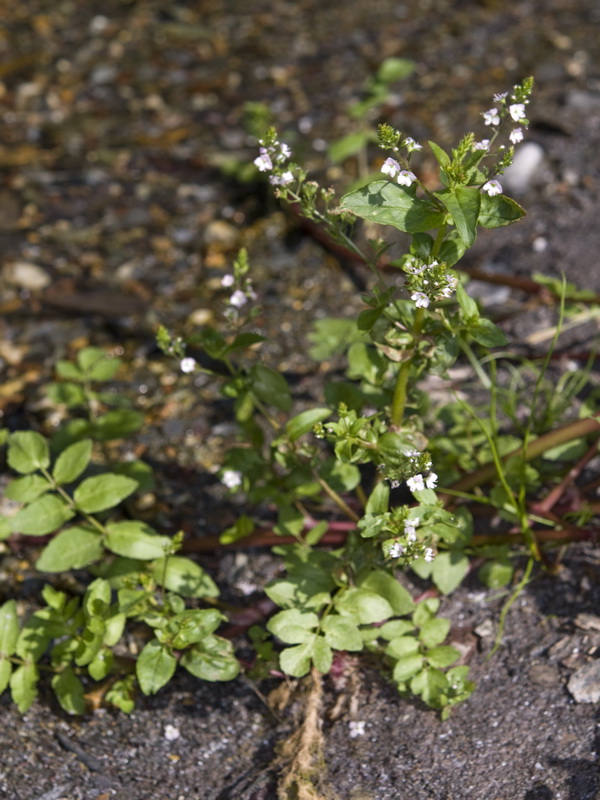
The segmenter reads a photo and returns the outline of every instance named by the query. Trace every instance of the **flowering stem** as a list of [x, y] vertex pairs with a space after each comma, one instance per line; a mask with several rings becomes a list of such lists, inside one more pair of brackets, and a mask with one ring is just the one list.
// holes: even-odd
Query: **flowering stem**
[[[408, 382], [412, 361], [409, 359], [401, 364], [397, 379], [392, 402], [391, 419], [391, 423], [394, 428], [400, 428], [407, 401], [407, 392]], [[421, 331], [423, 325], [425, 309], [417, 307], [413, 323], [412, 334], [415, 339]]]

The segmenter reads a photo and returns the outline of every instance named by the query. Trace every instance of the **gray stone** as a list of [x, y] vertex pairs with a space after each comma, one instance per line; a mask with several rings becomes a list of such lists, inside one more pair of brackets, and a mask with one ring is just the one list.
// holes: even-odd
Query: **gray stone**
[[600, 658], [588, 663], [576, 671], [569, 679], [567, 686], [569, 691], [577, 703], [595, 703], [600, 701]]

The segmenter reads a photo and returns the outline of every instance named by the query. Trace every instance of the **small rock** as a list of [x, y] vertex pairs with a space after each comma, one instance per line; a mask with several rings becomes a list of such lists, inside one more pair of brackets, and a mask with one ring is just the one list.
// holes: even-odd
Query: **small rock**
[[167, 741], [171, 742], [175, 741], [180, 738], [181, 733], [179, 729], [171, 724], [166, 724], [164, 731], [164, 737]]
[[600, 631], [600, 617], [589, 613], [578, 613], [575, 619], [575, 625], [582, 630], [593, 631]]
[[567, 686], [569, 691], [577, 703], [595, 703], [600, 701], [600, 658], [590, 662], [579, 669], [570, 677]]
[[487, 638], [491, 637], [494, 633], [494, 624], [491, 619], [487, 619], [482, 623], [475, 628], [474, 632], [478, 637], [483, 638]]
[[222, 220], [214, 220], [207, 225], [204, 234], [205, 243], [218, 243], [228, 247], [234, 247], [239, 239], [239, 231], [235, 226]]
[[38, 290], [46, 287], [51, 283], [51, 279], [45, 270], [33, 263], [22, 261], [18, 261], [9, 265], [5, 273], [5, 277], [7, 281], [24, 289], [33, 290]]
[[539, 686], [546, 687], [555, 686], [560, 680], [560, 675], [557, 669], [547, 664], [533, 664], [529, 670], [529, 678], [532, 683]]
[[502, 178], [502, 184], [510, 191], [516, 193], [521, 193], [526, 191], [539, 176], [545, 161], [545, 152], [541, 145], [534, 142], [526, 142], [517, 148], [515, 154], [513, 162], [506, 170]]

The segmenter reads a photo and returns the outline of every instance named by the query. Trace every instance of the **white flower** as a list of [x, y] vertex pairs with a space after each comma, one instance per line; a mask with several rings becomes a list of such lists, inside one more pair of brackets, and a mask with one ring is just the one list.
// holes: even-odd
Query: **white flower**
[[525, 109], [525, 105], [522, 103], [517, 103], [509, 106], [509, 112], [512, 119], [516, 122], [526, 118]]
[[407, 539], [407, 541], [412, 542], [416, 541], [416, 529], [414, 524], [410, 524], [406, 521], [404, 528], [404, 533]]
[[365, 721], [350, 721], [348, 724], [350, 738], [356, 738], [365, 734]]
[[389, 175], [392, 179], [400, 170], [400, 165], [394, 158], [388, 157], [381, 167], [381, 172]]
[[273, 167], [273, 165], [269, 154], [266, 148], [262, 147], [260, 149], [260, 154], [253, 162], [261, 172], [270, 171]]
[[494, 94], [493, 99], [496, 102], [501, 102], [508, 94], [508, 92], [504, 92], [500, 93]]
[[398, 176], [397, 180], [398, 184], [406, 186], [411, 186], [416, 179], [416, 175], [412, 171], [406, 170], [401, 170]]
[[240, 290], [236, 290], [231, 296], [229, 301], [231, 305], [240, 308], [248, 302], [247, 298], [244, 292]]
[[231, 274], [227, 274], [222, 278], [221, 282], [221, 286], [226, 287], [226, 288], [230, 287], [234, 284], [235, 280], [234, 276]]
[[429, 298], [424, 294], [420, 292], [414, 292], [411, 296], [411, 300], [414, 301], [417, 308], [427, 308], [429, 305]]
[[425, 480], [425, 483], [428, 489], [434, 489], [436, 486], [438, 477], [436, 473], [431, 472]]
[[420, 473], [416, 475], [408, 478], [406, 482], [409, 488], [412, 492], [416, 491], [420, 491], [424, 489], [425, 485], [423, 477]]
[[485, 151], [489, 150], [490, 143], [490, 139], [483, 139], [479, 142], [477, 142], [473, 145], [473, 149], [477, 151]]
[[501, 194], [503, 190], [501, 184], [496, 180], [490, 180], [483, 185], [482, 189], [490, 196]]
[[291, 148], [285, 143], [281, 143], [280, 148], [281, 156], [285, 159], [287, 159], [291, 157], [292, 153]]
[[495, 107], [485, 112], [483, 112], [484, 122], [485, 125], [497, 125], [500, 123], [500, 119], [498, 111]]
[[238, 471], [228, 469], [223, 471], [221, 478], [223, 484], [230, 489], [235, 489], [242, 485], [242, 474]]
[[524, 137], [523, 131], [521, 127], [513, 129], [509, 136], [510, 141], [514, 144], [516, 144], [522, 141]]
[[273, 185], [278, 185], [285, 186], [294, 181], [294, 176], [291, 171], [287, 171], [279, 176], [274, 175], [269, 177], [269, 182]]
[[403, 546], [399, 542], [395, 542], [389, 549], [388, 553], [391, 558], [399, 558], [402, 554], [404, 550]]
[[407, 149], [410, 152], [418, 151], [422, 149], [422, 145], [418, 143], [411, 137], [406, 137], [403, 144]]
[[424, 556], [424, 560], [428, 562], [432, 562], [433, 561], [435, 556], [434, 552], [432, 548], [426, 548]]
[[191, 357], [186, 357], [181, 360], [180, 364], [180, 368], [182, 372], [186, 373], [190, 373], [194, 371], [196, 367], [196, 363], [197, 363], [195, 359]]

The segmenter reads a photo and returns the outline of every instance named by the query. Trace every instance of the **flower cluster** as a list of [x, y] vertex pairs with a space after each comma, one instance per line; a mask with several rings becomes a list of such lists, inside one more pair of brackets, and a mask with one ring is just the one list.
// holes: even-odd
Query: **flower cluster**
[[[396, 178], [399, 185], [409, 187], [417, 180], [417, 176], [409, 168], [409, 162], [411, 154], [422, 149], [422, 145], [418, 143], [410, 136], [403, 136], [400, 131], [393, 128], [388, 124], [380, 124], [378, 130], [379, 147], [383, 149], [392, 150], [396, 157], [387, 157], [381, 168], [381, 172], [393, 179]], [[401, 153], [402, 148], [407, 152], [405, 157]]]
[[400, 518], [394, 519], [394, 512], [389, 516], [387, 530], [396, 528], [397, 533], [393, 538], [385, 540], [383, 544], [384, 553], [391, 559], [402, 559], [407, 564], [420, 558], [430, 562], [434, 560], [435, 553], [432, 547], [427, 546], [417, 538], [417, 529], [420, 523], [420, 518], [407, 516], [411, 512], [405, 507], [398, 509], [396, 513]]
[[272, 185], [284, 187], [294, 182], [296, 177], [292, 169], [286, 166], [286, 161], [287, 163], [293, 153], [288, 145], [279, 141], [276, 137], [275, 131], [271, 129], [267, 133], [264, 139], [259, 140], [259, 155], [253, 162], [260, 172], [270, 172], [269, 181]]
[[389, 175], [389, 177], [393, 179], [397, 174], [397, 180], [398, 184], [406, 186], [411, 186], [413, 182], [417, 179], [415, 174], [412, 171], [402, 168], [396, 159], [388, 157], [381, 168], [381, 172]]
[[441, 299], [447, 299], [451, 297], [457, 284], [457, 278], [453, 271], [448, 269], [446, 263], [435, 260], [424, 261], [416, 257], [410, 257], [405, 263], [403, 268], [407, 276], [406, 287], [417, 308], [427, 308], [431, 302]]

